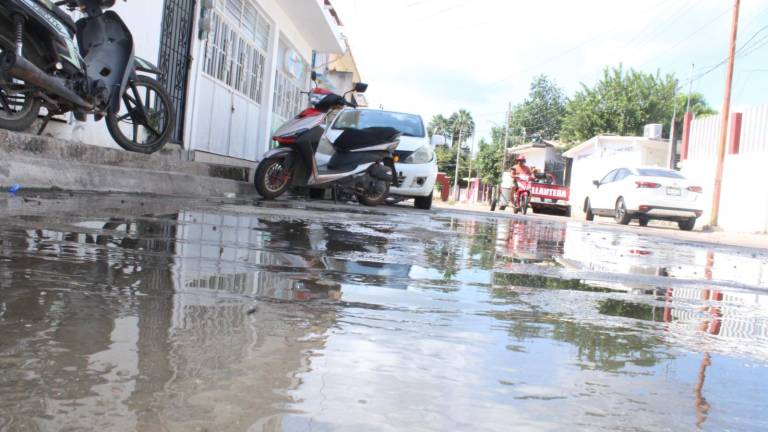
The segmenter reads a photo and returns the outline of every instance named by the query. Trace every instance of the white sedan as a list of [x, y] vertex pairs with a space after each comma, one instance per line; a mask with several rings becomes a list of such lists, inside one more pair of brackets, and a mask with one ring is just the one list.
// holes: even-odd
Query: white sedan
[[587, 220], [593, 220], [595, 216], [604, 216], [613, 217], [617, 223], [627, 225], [632, 219], [638, 219], [641, 226], [646, 226], [651, 219], [675, 221], [681, 230], [692, 230], [698, 217], [702, 215], [702, 187], [693, 184], [677, 171], [655, 167], [639, 167], [637, 168], [619, 168], [610, 172], [601, 179], [593, 181], [595, 188], [589, 195], [584, 204]]
[[327, 132], [330, 141], [334, 141], [345, 128], [389, 127], [394, 128], [401, 132], [400, 142], [395, 152], [395, 166], [399, 179], [400, 187], [390, 187], [390, 200], [396, 202], [414, 198], [414, 207], [427, 210], [431, 208], [434, 188], [438, 171], [436, 157], [434, 151], [435, 145], [445, 145], [445, 137], [435, 135], [431, 141], [427, 134], [421, 115], [371, 109], [356, 108], [358, 109], [346, 109], [340, 112]]

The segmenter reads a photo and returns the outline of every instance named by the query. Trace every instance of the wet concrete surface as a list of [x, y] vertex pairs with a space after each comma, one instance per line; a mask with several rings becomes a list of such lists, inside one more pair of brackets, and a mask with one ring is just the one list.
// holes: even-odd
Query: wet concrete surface
[[448, 211], [425, 212], [403, 207], [366, 208], [327, 202], [291, 201], [270, 202], [56, 193], [0, 198], [0, 431], [253, 431], [638, 430], [768, 430], [768, 251], [698, 244], [606, 227], [531, 218], [496, 218]]

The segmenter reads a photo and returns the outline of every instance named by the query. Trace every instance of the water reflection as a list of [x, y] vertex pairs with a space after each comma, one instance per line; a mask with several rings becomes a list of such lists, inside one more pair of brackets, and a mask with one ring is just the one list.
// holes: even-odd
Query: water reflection
[[[0, 430], [344, 430], [413, 429], [415, 424], [431, 430], [507, 430], [510, 422], [528, 429], [760, 429], [767, 426], [760, 411], [768, 402], [760, 386], [768, 377], [768, 297], [761, 291], [766, 259], [737, 250], [705, 250], [689, 245], [650, 244], [647, 239], [607, 232], [589, 232], [578, 226], [517, 220], [484, 221], [437, 217], [425, 222], [378, 213], [364, 222], [327, 221], [204, 208], [170, 214], [103, 219], [32, 218], [7, 220], [0, 233]], [[749, 291], [730, 288], [734, 261], [743, 262]]]

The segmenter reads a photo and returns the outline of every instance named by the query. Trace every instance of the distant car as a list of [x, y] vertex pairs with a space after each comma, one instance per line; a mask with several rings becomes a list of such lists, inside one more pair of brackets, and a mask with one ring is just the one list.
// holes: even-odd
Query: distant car
[[347, 128], [390, 127], [397, 129], [402, 133], [399, 145], [395, 152], [396, 168], [400, 182], [400, 187], [390, 187], [390, 195], [393, 201], [400, 201], [413, 198], [415, 207], [421, 209], [430, 209], [432, 204], [433, 191], [437, 176], [437, 162], [434, 150], [435, 145], [445, 145], [444, 137], [434, 136], [431, 141], [426, 132], [421, 116], [414, 114], [386, 111], [375, 109], [357, 109], [344, 109], [337, 116], [326, 134], [331, 143]]
[[697, 219], [702, 213], [702, 187], [693, 184], [677, 171], [655, 167], [639, 167], [637, 168], [619, 168], [609, 172], [600, 180], [594, 180], [595, 189], [589, 194], [584, 203], [587, 220], [593, 220], [595, 216], [606, 216], [613, 217], [617, 223], [627, 225], [632, 219], [638, 219], [641, 226], [646, 226], [650, 220], [661, 220], [676, 221], [680, 229], [688, 231], [693, 229]]

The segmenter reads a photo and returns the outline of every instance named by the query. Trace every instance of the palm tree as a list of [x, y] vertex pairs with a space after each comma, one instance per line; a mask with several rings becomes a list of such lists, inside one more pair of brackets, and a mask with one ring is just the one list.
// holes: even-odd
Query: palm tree
[[441, 114], [438, 114], [433, 116], [428, 126], [428, 132], [430, 136], [437, 135], [447, 135], [451, 129], [451, 125], [449, 119], [445, 117]]
[[461, 108], [459, 111], [451, 115], [450, 120], [454, 136], [458, 131], [458, 137], [456, 153], [456, 163], [454, 181], [454, 189], [455, 199], [458, 199], [458, 183], [460, 158], [463, 141], [468, 137], [474, 135], [475, 124], [471, 114], [467, 111]]

